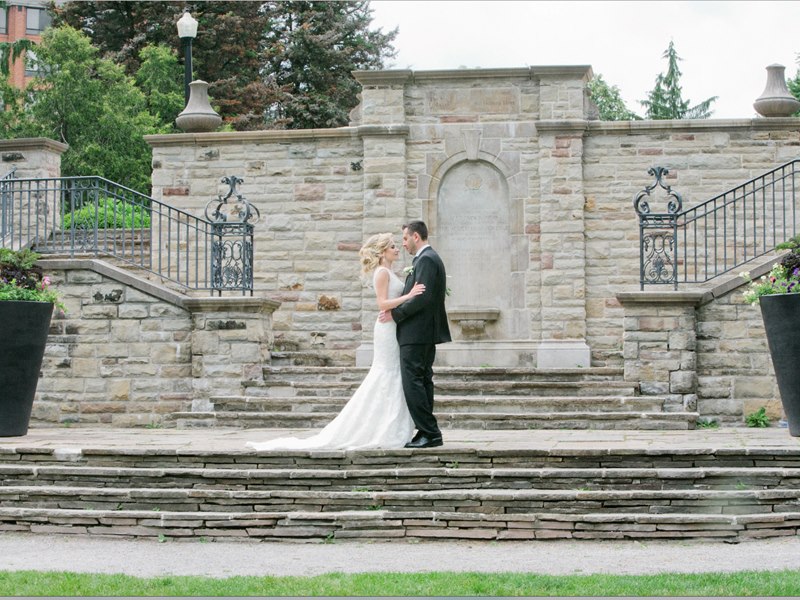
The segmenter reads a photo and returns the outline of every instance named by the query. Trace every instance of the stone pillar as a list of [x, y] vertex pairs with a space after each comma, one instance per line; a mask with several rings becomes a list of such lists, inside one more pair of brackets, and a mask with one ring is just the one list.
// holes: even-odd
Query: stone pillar
[[586, 295], [583, 151], [588, 109], [586, 84], [593, 74], [589, 66], [568, 67], [531, 67], [531, 75], [539, 84], [539, 121], [535, 124], [539, 135], [539, 181], [540, 207], [541, 339], [537, 354], [537, 368], [564, 368], [587, 367], [591, 365], [591, 352], [586, 340]]
[[695, 411], [697, 402], [696, 309], [702, 302], [705, 296], [704, 292], [627, 292], [617, 294], [617, 298], [624, 308], [623, 353], [625, 381], [639, 382], [641, 394], [665, 396], [665, 411]]
[[538, 122], [540, 153], [539, 167], [540, 183], [541, 315], [542, 339], [538, 349], [537, 364], [538, 368], [569, 368], [590, 366], [590, 350], [586, 342], [586, 268], [583, 173], [583, 137], [586, 121]]
[[[409, 217], [418, 218], [422, 215], [409, 215], [407, 204], [407, 172], [406, 141], [409, 131], [405, 116], [404, 95], [405, 86], [411, 75], [411, 71], [377, 71], [354, 73], [362, 88], [358, 132], [363, 144], [363, 207], [362, 240], [376, 233], [385, 232], [395, 232], [399, 244], [401, 240], [401, 226]], [[372, 334], [377, 311], [373, 290], [367, 286], [362, 297], [362, 342], [356, 352], [356, 366], [364, 366], [371, 364], [372, 354]], [[401, 262], [409, 258], [401, 254]]]
[[16, 178], [57, 178], [61, 176], [61, 156], [69, 147], [68, 145], [48, 138], [21, 138], [8, 140], [0, 140], [0, 178], [16, 166]]
[[229, 395], [232, 390], [239, 389], [242, 381], [263, 379], [263, 366], [270, 361], [270, 348], [273, 342], [272, 313], [280, 306], [279, 302], [264, 298], [192, 298], [184, 300], [184, 306], [192, 313], [192, 332], [191, 336], [192, 362], [193, 412], [213, 411], [212, 397], [222, 395]]

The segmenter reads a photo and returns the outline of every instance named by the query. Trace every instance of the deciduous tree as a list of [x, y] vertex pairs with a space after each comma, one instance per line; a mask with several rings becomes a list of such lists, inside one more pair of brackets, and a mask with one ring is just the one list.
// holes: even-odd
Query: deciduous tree
[[588, 87], [591, 98], [597, 107], [600, 120], [611, 121], [634, 120], [642, 119], [640, 117], [628, 109], [623, 100], [618, 86], [609, 84], [604, 80], [602, 75], [598, 74], [588, 82]]
[[144, 192], [149, 192], [151, 151], [142, 136], [158, 132], [156, 119], [148, 112], [145, 96], [119, 66], [109, 60], [100, 58], [97, 49], [91, 45], [89, 38], [68, 26], [47, 29], [36, 49], [36, 60], [40, 76], [29, 85], [20, 119], [9, 126], [8, 137], [48, 137], [68, 144], [69, 148], [62, 156], [62, 172], [63, 176], [99, 175]]
[[209, 82], [212, 101], [221, 115], [237, 129], [276, 127], [302, 128], [347, 125], [349, 112], [357, 103], [358, 85], [350, 74], [353, 70], [382, 68], [386, 59], [394, 55], [392, 44], [398, 30], [385, 33], [371, 29], [371, 13], [368, 0], [355, 1], [189, 2], [68, 2], [54, 8], [57, 22], [65, 22], [85, 32], [106, 56], [123, 65], [131, 76], [138, 70], [141, 49], [149, 44], [165, 45], [179, 51], [180, 44], [175, 25], [184, 9], [189, 10], [199, 23], [197, 38], [193, 42], [193, 77]]

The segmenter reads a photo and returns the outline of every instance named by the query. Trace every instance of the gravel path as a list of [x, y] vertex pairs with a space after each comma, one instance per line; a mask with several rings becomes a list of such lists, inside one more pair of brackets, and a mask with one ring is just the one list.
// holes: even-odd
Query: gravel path
[[376, 571], [395, 572], [425, 572], [429, 571], [520, 572], [562, 575], [600, 573], [623, 574], [651, 574], [657, 572], [695, 572], [800, 569], [800, 536], [749, 541], [738, 544], [711, 542], [552, 541], [534, 542], [420, 542], [363, 543], [355, 542], [320, 544], [288, 542], [282, 543], [173, 541], [137, 540], [6, 533], [0, 534], [0, 570], [28, 570], [121, 573], [144, 577], [167, 575], [201, 575], [221, 578], [237, 575], [301, 576], [337, 572], [351, 573]]

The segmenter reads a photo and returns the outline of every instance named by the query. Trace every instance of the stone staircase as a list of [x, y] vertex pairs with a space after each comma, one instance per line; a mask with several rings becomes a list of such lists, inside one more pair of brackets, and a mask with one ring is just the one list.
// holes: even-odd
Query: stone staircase
[[718, 539], [735, 542], [749, 538], [791, 535], [800, 533], [800, 448], [637, 448], [593, 445], [568, 449], [484, 449], [460, 447], [419, 450], [284, 452], [227, 451], [132, 446], [128, 448], [63, 449], [0, 447], [0, 531], [177, 539], [181, 538], [327, 541], [397, 539], [515, 540], [526, 539]]
[[[684, 411], [679, 398], [672, 396], [639, 396], [637, 384], [623, 381], [621, 369], [607, 368], [558, 369], [458, 368], [440, 367], [435, 371], [436, 413], [442, 429], [694, 429], [698, 414]], [[368, 369], [349, 367], [279, 365], [265, 367], [263, 381], [243, 382], [244, 394], [213, 397], [214, 412], [184, 412], [171, 415], [170, 422], [180, 428], [211, 426], [258, 428], [319, 428], [330, 422], [341, 409], [366, 375]]]

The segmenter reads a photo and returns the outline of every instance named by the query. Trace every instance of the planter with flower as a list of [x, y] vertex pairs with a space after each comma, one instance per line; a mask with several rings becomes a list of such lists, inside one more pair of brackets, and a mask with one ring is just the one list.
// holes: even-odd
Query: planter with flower
[[800, 437], [800, 305], [800, 235], [776, 248], [791, 250], [779, 263], [775, 264], [769, 273], [755, 280], [751, 279], [747, 272], [740, 275], [750, 283], [744, 293], [745, 300], [752, 305], [759, 304], [761, 311], [770, 353], [775, 372], [783, 408], [791, 436]]
[[34, 264], [40, 256], [29, 250], [15, 251], [0, 247], [0, 318], [4, 331], [0, 339], [0, 437], [23, 436], [27, 431], [54, 306], [65, 310], [58, 294], [50, 285], [50, 281], [43, 274], [41, 268]]

